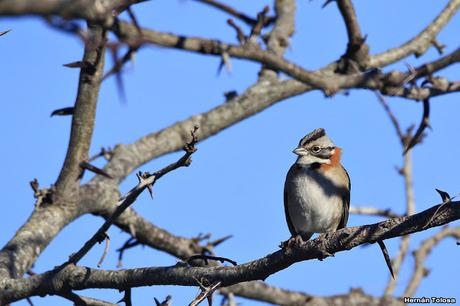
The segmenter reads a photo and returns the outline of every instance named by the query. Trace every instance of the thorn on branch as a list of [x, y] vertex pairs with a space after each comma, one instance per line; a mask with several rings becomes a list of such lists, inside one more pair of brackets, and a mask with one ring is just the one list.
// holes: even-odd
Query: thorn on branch
[[445, 203], [450, 202], [451, 200], [451, 196], [446, 192], [439, 189], [435, 189], [441, 197], [441, 198], [444, 204]]
[[79, 178], [83, 177], [85, 170], [87, 170], [96, 174], [101, 175], [110, 179], [113, 179], [113, 177], [111, 176], [105, 171], [104, 170], [93, 165], [88, 162], [84, 161], [83, 160], [80, 164], [80, 167], [82, 170], [80, 175]]
[[5, 31], [0, 31], [0, 36], [2, 36], [10, 32], [11, 31], [13, 30], [9, 29]]
[[234, 28], [237, 34], [237, 39], [240, 44], [243, 45], [246, 43], [247, 39], [246, 35], [244, 33], [240, 27], [235, 23], [233, 19], [229, 18], [227, 21], [227, 24]]
[[[124, 302], [126, 306], [132, 306], [131, 289], [132, 288], [128, 288], [124, 290], [124, 297], [120, 300], [117, 303], [117, 304], [123, 302]], [[122, 291], [121, 289], [120, 291]]]
[[109, 146], [107, 149], [103, 147], [102, 147], [100, 151], [100, 152], [95, 155], [91, 157], [90, 157], [88, 161], [91, 162], [95, 160], [100, 157], [104, 157], [107, 161], [110, 161], [113, 156], [113, 152], [111, 148]]
[[197, 151], [196, 150], [195, 146], [198, 141], [197, 132], [199, 128], [199, 125], [194, 125], [193, 129], [191, 131], [191, 137], [192, 137], [191, 141], [184, 146], [184, 149], [187, 154], [191, 154]]
[[26, 300], [30, 306], [34, 306], [34, 305], [30, 297], [27, 297]]
[[218, 261], [222, 263], [228, 262], [234, 266], [238, 265], [237, 264], [237, 262], [232, 260], [228, 258], [216, 256], [206, 255], [193, 255], [186, 259], [186, 263], [190, 265], [191, 266], [197, 266], [195, 262], [193, 262], [197, 260], [204, 261], [205, 265], [208, 265], [210, 260]]
[[262, 30], [264, 26], [268, 21], [267, 13], [269, 12], [269, 7], [268, 5], [264, 7], [262, 11], [257, 14], [257, 20], [251, 31], [251, 33], [249, 37], [249, 41], [255, 40], [258, 36], [260, 36]]
[[97, 265], [98, 268], [100, 268], [102, 264], [108, 253], [110, 246], [110, 238], [108, 234], [106, 233], [104, 233], [104, 239], [102, 240], [98, 242], [101, 243], [102, 243], [103, 240], [107, 241], [106, 242], [104, 250], [102, 255]]
[[121, 268], [123, 266], [122, 262], [124, 254], [125, 251], [136, 246], [142, 244], [134, 237], [130, 237], [120, 248], [116, 250], [119, 253], [118, 258], [117, 268]]
[[233, 237], [232, 235], [228, 235], [213, 241], [210, 240], [211, 236], [211, 234], [209, 233], [204, 235], [200, 233], [197, 237], [191, 238], [192, 241], [196, 244], [201, 244], [199, 243], [208, 240], [205, 244], [201, 246], [202, 248], [202, 255], [215, 255], [214, 250], [214, 248], [229, 239]]
[[451, 198], [449, 194], [447, 192], [437, 189], [435, 189], [441, 197], [443, 202], [436, 210], [426, 224], [425, 224], [424, 228], [426, 228], [432, 222], [434, 218], [438, 216], [438, 213], [444, 206], [445, 205], [451, 202]]
[[[140, 172], [136, 173], [137, 179], [138, 177], [139, 184], [144, 184], [145, 180], [151, 177], [152, 175], [148, 172], [144, 172], [138, 171]], [[154, 182], [150, 183], [145, 185], [148, 191], [151, 198], [152, 200], [153, 198], [153, 184]]]
[[33, 195], [36, 200], [35, 204], [35, 208], [39, 208], [45, 203], [51, 204], [52, 202], [52, 196], [54, 192], [54, 186], [49, 187], [51, 188], [46, 188], [40, 189], [38, 180], [35, 178], [29, 183], [34, 193]]
[[434, 38], [431, 42], [431, 44], [435, 47], [439, 54], [440, 55], [442, 55], [443, 54], [446, 47], [446, 45], [441, 43]]
[[412, 148], [417, 144], [421, 142], [423, 136], [422, 136], [424, 131], [427, 127], [431, 128], [429, 122], [429, 117], [430, 109], [429, 100], [428, 98], [424, 100], [423, 101], [423, 114], [422, 119], [418, 128], [415, 134], [412, 138], [408, 143], [404, 151], [403, 155], [404, 155]]
[[232, 70], [231, 58], [227, 51], [223, 51], [221, 54], [221, 61], [220, 61], [217, 73], [219, 76], [222, 70], [225, 66], [227, 71], [229, 74], [233, 71]]
[[233, 90], [225, 92], [224, 91], [224, 95], [226, 99], [226, 102], [228, 102], [237, 97], [238, 95], [237, 91]]
[[337, 0], [326, 0], [326, 2], [322, 5], [322, 9], [323, 9], [331, 3]]
[[62, 116], [73, 115], [74, 111], [74, 107], [67, 107], [65, 108], [57, 109], [52, 112], [50, 116], [50, 117], [57, 116]]
[[90, 66], [92, 66], [90, 62], [88, 61], [74, 61], [76, 62], [66, 63], [68, 64], [63, 64], [64, 67], [71, 68], [81, 68], [85, 69]]
[[203, 284], [204, 282], [208, 283], [207, 280], [202, 279], [200, 282], [197, 278], [196, 280], [201, 290], [200, 294], [188, 305], [191, 306], [195, 306], [202, 302], [205, 299], [209, 300], [208, 301], [208, 306], [212, 306], [212, 296], [215, 290], [221, 285], [221, 281], [218, 282], [214, 284], [209, 284], [211, 285], [207, 286]]
[[142, 31], [137, 19], [134, 13], [131, 8], [131, 6], [128, 6], [126, 10], [137, 31], [139, 36], [142, 36]]
[[160, 301], [156, 298], [154, 298], [154, 299], [156, 306], [171, 306], [172, 304], [172, 296], [170, 295], [168, 295], [163, 302], [158, 302]]

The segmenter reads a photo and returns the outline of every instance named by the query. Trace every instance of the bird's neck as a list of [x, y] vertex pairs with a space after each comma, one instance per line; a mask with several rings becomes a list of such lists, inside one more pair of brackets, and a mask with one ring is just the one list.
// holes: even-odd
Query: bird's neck
[[340, 165], [341, 154], [342, 152], [341, 148], [336, 147], [334, 150], [334, 154], [330, 157], [330, 163], [327, 163], [321, 164], [320, 168], [325, 171], [329, 170], [339, 165]]

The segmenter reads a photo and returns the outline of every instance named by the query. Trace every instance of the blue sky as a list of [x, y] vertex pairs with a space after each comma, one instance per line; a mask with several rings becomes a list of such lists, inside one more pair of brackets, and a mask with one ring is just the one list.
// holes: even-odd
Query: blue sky
[[[343, 162], [352, 179], [352, 204], [391, 209], [399, 213], [405, 213], [403, 180], [394, 169], [402, 163], [400, 146], [390, 122], [372, 92], [354, 90], [348, 97], [340, 94], [328, 99], [317, 91], [281, 102], [199, 144], [192, 166], [169, 174], [155, 185], [153, 202], [146, 193], [134, 204], [134, 208], [155, 224], [175, 234], [190, 237], [210, 232], [215, 239], [229, 234], [235, 236], [218, 248], [218, 254], [241, 263], [261, 257], [278, 249], [278, 243], [290, 237], [285, 223], [282, 198], [285, 175], [295, 158], [291, 152], [301, 137], [315, 128], [324, 127], [335, 143], [344, 149]], [[13, 29], [0, 39], [0, 83], [2, 106], [0, 125], [2, 138], [0, 183], [2, 195], [0, 245], [6, 243], [31, 213], [34, 201], [28, 182], [35, 178], [45, 187], [55, 182], [65, 155], [70, 125], [69, 117], [48, 117], [52, 110], [72, 105], [76, 96], [78, 71], [61, 65], [81, 59], [83, 44], [76, 38], [50, 28], [39, 18], [1, 18], [0, 30]], [[120, 102], [114, 79], [108, 79], [102, 86], [91, 153], [97, 153], [101, 147], [133, 142], [142, 136], [223, 103], [223, 92], [233, 90], [241, 92], [256, 80], [258, 64], [233, 59], [233, 72], [216, 75], [219, 58], [148, 46], [141, 49], [133, 64], [128, 65], [124, 75], [127, 103]], [[266, 283], [315, 295], [341, 294], [359, 286], [368, 294], [381, 295], [389, 276], [378, 247], [373, 245], [341, 253], [324, 261], [310, 261], [297, 264], [268, 278]], [[458, 180], [460, 148], [458, 142], [459, 94], [453, 94], [432, 99], [431, 123], [433, 127], [423, 144], [413, 151], [415, 196], [418, 212], [440, 202], [435, 187], [447, 191], [452, 195], [460, 193]], [[409, 0], [403, 1], [388, 0], [384, 1], [355, 1], [358, 17], [373, 54], [401, 44], [423, 29], [442, 9], [448, 1]], [[309, 69], [318, 68], [339, 57], [344, 52], [347, 40], [343, 23], [334, 4], [321, 10], [322, 1], [298, 1], [296, 31], [285, 57]], [[142, 26], [181, 34], [214, 38], [235, 43], [235, 33], [226, 23], [227, 16], [203, 5], [189, 1], [147, 1], [133, 8]], [[458, 247], [451, 238], [437, 246], [425, 264], [432, 273], [421, 285], [415, 296], [441, 296], [458, 298]], [[102, 223], [100, 218], [85, 216], [70, 225], [54, 240], [37, 261], [34, 272], [43, 272], [62, 262], [83, 244]], [[174, 305], [188, 304], [198, 292], [197, 288], [159, 287], [133, 289], [134, 305], [147, 305], [172, 293]], [[125, 255], [125, 267], [174, 265], [177, 259], [148, 248], [137, 247]], [[387, 100], [404, 127], [420, 121], [422, 104], [393, 97]], [[439, 34], [439, 41], [447, 45], [446, 53], [459, 47], [460, 16], [455, 16], [448, 27]], [[115, 269], [117, 258], [115, 250], [129, 237], [114, 227], [110, 231], [112, 248], [102, 268]], [[231, 4], [253, 15], [270, 2], [237, 0]], [[391, 68], [405, 69], [404, 61], [415, 66], [439, 56], [433, 48], [420, 58], [410, 57]], [[122, 295], [114, 290], [89, 290], [83, 294], [116, 302]], [[402, 294], [413, 265], [413, 258], [410, 254], [403, 268], [396, 294]], [[159, 158], [141, 168], [152, 172], [181, 156], [176, 153]], [[97, 245], [80, 263], [95, 268], [103, 247]], [[35, 298], [34, 305], [71, 304], [57, 297]], [[349, 226], [378, 222], [380, 218], [350, 216]], [[412, 236], [412, 248], [440, 229], [432, 229]], [[452, 80], [459, 80], [459, 66], [453, 66], [440, 73]], [[127, 192], [137, 181], [132, 174], [120, 187]], [[396, 255], [399, 239], [386, 242], [391, 254]], [[246, 306], [264, 304], [240, 299]]]

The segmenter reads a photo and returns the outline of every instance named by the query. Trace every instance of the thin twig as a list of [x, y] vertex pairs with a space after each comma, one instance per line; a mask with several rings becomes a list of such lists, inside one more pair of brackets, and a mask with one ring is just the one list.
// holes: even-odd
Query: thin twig
[[394, 212], [389, 209], [380, 209], [373, 207], [358, 207], [352, 206], [354, 207], [350, 207], [349, 212], [352, 214], [368, 215], [373, 216], [379, 216], [389, 218], [395, 218], [400, 217], [400, 215]]
[[209, 300], [208, 301], [209, 306], [212, 306], [212, 295], [217, 288], [221, 285], [221, 281], [216, 282], [215, 284], [211, 284], [210, 286], [206, 286], [202, 284], [203, 283], [198, 280], [196, 280], [200, 286], [201, 290], [200, 294], [188, 305], [191, 306], [195, 306], [199, 304], [205, 299]]
[[121, 268], [123, 264], [122, 263], [124, 252], [129, 249], [133, 247], [142, 244], [134, 237], [130, 237], [120, 248], [116, 250], [119, 254], [118, 256], [118, 260], [117, 267], [120, 268]]
[[86, 255], [89, 250], [104, 237], [104, 234], [115, 221], [130, 205], [134, 203], [138, 196], [146, 189], [148, 185], [152, 185], [164, 175], [180, 167], [189, 166], [191, 162], [191, 155], [196, 151], [195, 144], [198, 142], [196, 134], [198, 126], [195, 126], [191, 133], [192, 137], [191, 142], [186, 144], [184, 148], [186, 153], [176, 162], [171, 164], [164, 168], [152, 174], [144, 173], [146, 175], [138, 176], [140, 182], [124, 196], [120, 199], [119, 204], [112, 216], [105, 221], [105, 222], [93, 236], [92, 238], [88, 240], [80, 250], [70, 256], [68, 261], [63, 265], [72, 264], [77, 264], [82, 257]]
[[424, 100], [423, 101], [423, 114], [422, 119], [416, 132], [405, 148], [404, 152], [402, 153], [405, 155], [412, 148], [417, 144], [420, 143], [424, 130], [428, 127], [430, 127], [429, 121], [430, 107], [429, 103], [429, 99], [428, 98]]
[[192, 261], [197, 260], [203, 260], [205, 263], [205, 265], [208, 265], [208, 260], [212, 260], [222, 262], [220, 263], [228, 262], [235, 266], [237, 265], [237, 262], [232, 260], [228, 258], [216, 256], [206, 255], [201, 254], [199, 255], [193, 255], [189, 257], [186, 261], [188, 264], [192, 265]]
[[110, 237], [106, 232], [105, 234], [105, 240], [106, 242], [104, 250], [102, 255], [97, 265], [97, 267], [99, 267], [100, 268], [102, 264], [108, 253], [110, 246]]

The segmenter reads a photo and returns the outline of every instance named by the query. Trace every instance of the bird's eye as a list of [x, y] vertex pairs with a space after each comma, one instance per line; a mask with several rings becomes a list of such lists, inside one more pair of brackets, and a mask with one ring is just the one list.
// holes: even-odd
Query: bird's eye
[[313, 146], [312, 148], [312, 152], [315, 153], [319, 153], [321, 151], [321, 147], [319, 146]]

